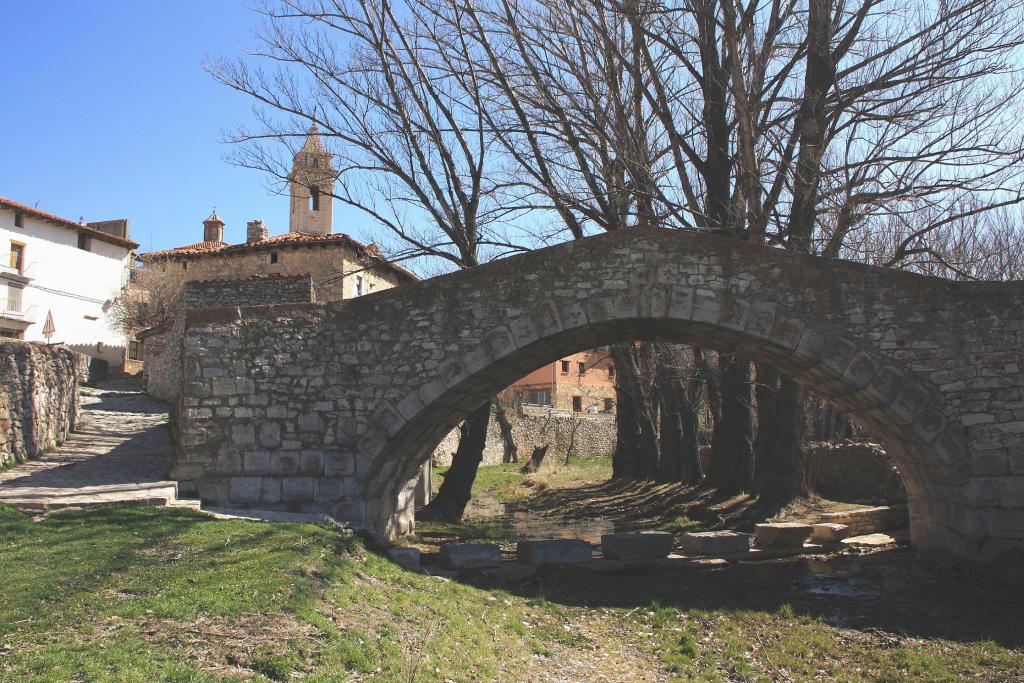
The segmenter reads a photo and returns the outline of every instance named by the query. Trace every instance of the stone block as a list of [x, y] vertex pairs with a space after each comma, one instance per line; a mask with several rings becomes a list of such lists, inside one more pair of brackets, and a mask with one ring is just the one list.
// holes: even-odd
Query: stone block
[[663, 558], [669, 556], [673, 543], [673, 534], [666, 532], [654, 531], [635, 533], [615, 533], [602, 535], [601, 544], [603, 555], [607, 558], [621, 560], [633, 560]]
[[352, 476], [355, 472], [355, 459], [353, 454], [349, 451], [335, 450], [327, 450], [324, 455], [324, 474], [327, 476]]
[[270, 470], [270, 454], [267, 452], [260, 451], [247, 453], [243, 455], [244, 471], [248, 474], [267, 474]]
[[298, 502], [301, 501], [313, 501], [314, 497], [314, 479], [310, 477], [286, 477], [282, 479], [282, 497], [284, 501]]
[[680, 540], [680, 545], [684, 553], [694, 555], [720, 555], [741, 553], [750, 551], [752, 538], [751, 534], [729, 531], [712, 531], [710, 532], [693, 532], [684, 534]]
[[262, 496], [262, 477], [232, 477], [230, 481], [229, 497], [232, 502], [243, 503], [256, 503], [260, 501]]
[[571, 564], [589, 562], [592, 558], [592, 549], [589, 543], [581, 540], [563, 539], [546, 540], [520, 541], [517, 545], [517, 561], [530, 565], [557, 564]]
[[440, 561], [443, 566], [450, 569], [470, 569], [495, 566], [500, 563], [500, 548], [495, 544], [450, 543], [441, 546], [440, 553]]
[[333, 503], [345, 497], [347, 490], [347, 480], [343, 478], [334, 478], [323, 477], [315, 479], [315, 496], [314, 500], [318, 503]]
[[405, 547], [397, 547], [395, 548], [390, 548], [387, 553], [390, 560], [404, 569], [411, 571], [417, 572], [421, 571], [421, 553], [418, 549]]
[[818, 543], [837, 543], [841, 541], [849, 535], [849, 528], [847, 525], [835, 523], [817, 523], [813, 525], [813, 530], [811, 536], [812, 541]]
[[301, 474], [308, 476], [319, 476], [323, 474], [324, 470], [324, 455], [323, 451], [317, 450], [305, 450], [300, 452], [300, 463], [299, 470]]
[[758, 547], [768, 549], [799, 549], [812, 533], [813, 525], [790, 522], [775, 522], [773, 523], [764, 523], [755, 525], [756, 539]]

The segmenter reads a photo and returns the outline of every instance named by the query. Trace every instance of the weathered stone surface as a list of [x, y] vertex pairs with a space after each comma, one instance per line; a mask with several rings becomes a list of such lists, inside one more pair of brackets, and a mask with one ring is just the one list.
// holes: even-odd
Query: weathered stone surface
[[439, 558], [442, 565], [449, 569], [471, 569], [494, 566], [500, 563], [500, 548], [494, 544], [450, 543], [441, 546]]
[[0, 468], [32, 459], [62, 443], [77, 426], [80, 418], [80, 402], [78, 383], [88, 381], [88, 358], [63, 347], [44, 347], [15, 340], [0, 340]]
[[[337, 303], [306, 303], [192, 312], [182, 335], [179, 459], [205, 491], [224, 496], [249, 451], [351, 453], [350, 485], [338, 487], [339, 497], [281, 501], [276, 505], [328, 510], [391, 539], [413, 528], [413, 508], [405, 491], [438, 442], [487, 398], [540, 365], [583, 348], [639, 338], [727, 347], [744, 357], [771, 364], [839, 405], [881, 440], [905, 480], [916, 547], [987, 556], [1024, 546], [1024, 531], [1013, 520], [1024, 519], [1024, 489], [1015, 481], [986, 482], [984, 478], [1011, 479], [1024, 451], [1024, 381], [1019, 343], [1024, 331], [1024, 283], [953, 282], [794, 253], [703, 234], [668, 230], [629, 230], [601, 235], [500, 260], [474, 269]], [[239, 431], [242, 443], [233, 441], [234, 425], [255, 424], [255, 445], [246, 430]], [[511, 342], [494, 344], [507, 330]]]
[[818, 522], [847, 525], [851, 536], [865, 535], [877, 532], [908, 528], [909, 523], [907, 505], [895, 505], [893, 506], [878, 506], [831, 513], [824, 513], [818, 516]]
[[630, 560], [663, 558], [668, 556], [672, 548], [673, 542], [673, 535], [667, 532], [652, 531], [637, 533], [622, 533], [604, 534], [601, 538], [601, 545], [604, 556], [609, 559]]
[[811, 536], [813, 529], [812, 525], [792, 522], [775, 522], [773, 523], [764, 523], [755, 525], [756, 541], [759, 547], [767, 549], [798, 549], [802, 547], [807, 538]]
[[572, 564], [588, 562], [592, 559], [592, 549], [589, 543], [581, 540], [564, 539], [521, 541], [517, 543], [517, 560], [528, 565], [559, 564]]
[[747, 552], [751, 548], [752, 534], [729, 531], [711, 531], [709, 532], [693, 532], [684, 534], [680, 539], [680, 545], [684, 553], [691, 555], [727, 555]]
[[420, 571], [421, 567], [421, 553], [417, 548], [400, 547], [388, 549], [388, 555], [389, 559], [403, 568], [410, 571]]
[[812, 542], [825, 543], [837, 543], [848, 537], [850, 531], [847, 525], [836, 523], [815, 523], [811, 537]]
[[854, 547], [884, 547], [896, 544], [897, 540], [892, 536], [882, 533], [874, 533], [872, 534], [861, 535], [845, 538], [840, 542], [844, 545]]

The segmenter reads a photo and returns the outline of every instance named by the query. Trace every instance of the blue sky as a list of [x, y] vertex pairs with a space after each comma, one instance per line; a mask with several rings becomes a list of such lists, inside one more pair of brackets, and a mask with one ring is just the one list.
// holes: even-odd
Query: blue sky
[[[0, 64], [0, 195], [76, 220], [130, 219], [132, 236], [144, 252], [202, 240], [202, 221], [214, 205], [226, 224], [226, 241], [244, 242], [246, 222], [258, 217], [268, 222], [272, 233], [287, 231], [288, 199], [268, 190], [269, 178], [256, 171], [235, 167], [223, 160], [229, 147], [219, 141], [224, 131], [252, 120], [251, 101], [215, 82], [201, 67], [204, 56], [240, 56], [242, 47], [253, 42], [253, 31], [262, 19], [249, 9], [249, 0], [96, 0], [52, 0], [46, 3], [0, 0], [5, 29]], [[335, 203], [335, 230], [367, 240], [370, 221]]]

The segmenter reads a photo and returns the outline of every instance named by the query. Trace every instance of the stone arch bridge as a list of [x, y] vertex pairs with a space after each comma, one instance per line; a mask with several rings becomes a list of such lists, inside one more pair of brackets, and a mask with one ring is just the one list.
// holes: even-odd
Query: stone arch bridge
[[413, 528], [412, 481], [441, 438], [490, 396], [536, 367], [576, 351], [636, 339], [697, 343], [771, 364], [855, 416], [887, 445], [904, 479], [909, 495], [912, 541], [919, 549], [944, 549], [968, 557], [990, 557], [1006, 549], [1024, 547], [1024, 283], [955, 282], [787, 252], [710, 235], [666, 230], [627, 230], [568, 243], [341, 303], [313, 302], [196, 310], [188, 314], [182, 341], [182, 386], [178, 408], [179, 451], [172, 474], [184, 489], [221, 505], [323, 511], [392, 539]]

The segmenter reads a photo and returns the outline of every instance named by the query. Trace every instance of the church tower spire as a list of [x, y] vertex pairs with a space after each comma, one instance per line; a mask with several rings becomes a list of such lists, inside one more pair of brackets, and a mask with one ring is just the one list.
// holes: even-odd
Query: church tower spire
[[335, 179], [332, 164], [333, 157], [326, 149], [320, 137], [316, 122], [312, 122], [304, 146], [295, 154], [290, 181], [290, 232], [297, 232], [320, 235], [331, 234], [333, 230], [333, 208], [332, 193]]

